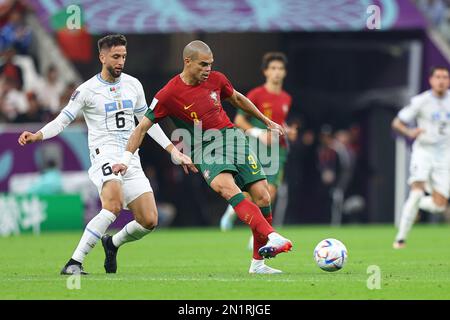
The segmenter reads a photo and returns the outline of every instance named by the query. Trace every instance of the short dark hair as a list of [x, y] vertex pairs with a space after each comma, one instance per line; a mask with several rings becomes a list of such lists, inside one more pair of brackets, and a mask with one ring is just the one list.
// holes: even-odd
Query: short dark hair
[[429, 75], [431, 78], [434, 75], [435, 71], [440, 70], [444, 70], [448, 72], [446, 73], [450, 73], [449, 69], [448, 68], [448, 67], [441, 65], [436, 65], [438, 66], [433, 66], [430, 68]]
[[98, 40], [98, 48], [99, 52], [103, 49], [109, 48], [107, 49], [109, 49], [115, 46], [125, 46], [127, 45], [127, 41], [124, 35], [118, 34], [114, 34], [116, 35], [108, 35]]
[[262, 65], [261, 67], [263, 71], [267, 69], [271, 61], [279, 61], [283, 63], [284, 65], [284, 67], [286, 67], [288, 62], [287, 58], [285, 54], [281, 52], [269, 52], [265, 54], [264, 55], [262, 59]]

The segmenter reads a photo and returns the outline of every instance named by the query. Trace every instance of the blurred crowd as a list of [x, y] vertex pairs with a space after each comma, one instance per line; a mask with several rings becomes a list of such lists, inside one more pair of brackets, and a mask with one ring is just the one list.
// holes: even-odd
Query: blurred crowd
[[440, 32], [443, 37], [450, 43], [450, 0], [415, 0], [416, 5], [426, 18], [431, 26]]
[[[367, 161], [364, 157], [364, 153], [361, 149], [362, 143], [362, 136], [360, 126], [355, 123], [346, 128], [335, 129], [330, 124], [323, 124], [317, 132], [310, 130], [300, 130], [300, 137], [292, 149], [288, 159], [286, 181], [289, 186], [289, 207], [294, 208], [301, 207], [303, 212], [298, 217], [292, 216], [286, 218], [288, 223], [313, 222], [331, 222], [336, 225], [348, 222], [361, 222], [365, 219], [362, 215], [366, 206], [366, 193], [368, 178], [365, 174]], [[318, 216], [325, 220], [318, 221]]]
[[4, 1], [0, 6], [0, 123], [47, 122], [55, 117], [66, 104], [77, 84], [67, 84], [60, 79], [56, 65], [50, 65], [42, 73], [38, 72], [38, 67], [33, 45], [33, 35], [25, 20], [29, 9], [20, 1]]

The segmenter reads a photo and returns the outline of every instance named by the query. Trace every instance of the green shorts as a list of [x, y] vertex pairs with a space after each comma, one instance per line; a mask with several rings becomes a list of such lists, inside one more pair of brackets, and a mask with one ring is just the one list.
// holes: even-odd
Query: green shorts
[[[245, 135], [239, 128], [228, 128], [220, 130], [224, 137], [221, 142], [204, 142], [201, 144], [202, 148], [194, 148], [194, 162], [208, 184], [218, 175], [223, 172], [229, 172], [233, 174], [236, 183], [240, 189], [245, 191], [249, 185], [255, 182], [266, 178], [263, 168], [258, 159], [256, 153], [252, 151]], [[199, 160], [199, 154], [203, 155]]]
[[279, 168], [277, 173], [272, 175], [267, 175], [267, 177], [268, 183], [273, 185], [277, 187], [278, 188], [282, 182], [284, 177], [284, 169], [287, 158], [287, 152], [286, 148], [280, 147], [279, 150]]
[[[265, 170], [268, 183], [273, 185], [278, 188], [282, 182], [284, 177], [284, 169], [287, 159], [287, 148], [280, 145], [279, 144], [277, 157], [273, 157], [273, 153], [277, 149], [265, 146], [266, 150], [260, 150], [262, 145], [257, 138], [253, 137], [248, 137], [251, 147], [256, 146], [256, 150], [259, 159], [262, 164], [264, 170]], [[278, 168], [275, 170], [274, 172], [274, 168]]]

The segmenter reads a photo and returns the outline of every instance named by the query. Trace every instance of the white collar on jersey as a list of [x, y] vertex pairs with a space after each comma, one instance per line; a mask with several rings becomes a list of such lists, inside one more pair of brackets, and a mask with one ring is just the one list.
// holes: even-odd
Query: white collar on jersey
[[121, 77], [119, 77], [117, 81], [112, 83], [110, 82], [108, 82], [102, 79], [100, 74], [99, 72], [96, 76], [99, 81], [104, 84], [110, 85], [114, 85], [118, 84], [121, 80]]

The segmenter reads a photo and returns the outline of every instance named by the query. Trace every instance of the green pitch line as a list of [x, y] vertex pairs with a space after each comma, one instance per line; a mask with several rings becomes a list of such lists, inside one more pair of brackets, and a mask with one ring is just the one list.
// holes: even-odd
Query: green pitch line
[[[60, 276], [59, 272], [78, 242], [81, 232], [71, 233], [48, 233], [40, 236], [26, 235], [0, 239], [1, 256], [0, 261], [0, 299], [450, 299], [450, 252], [449, 247], [450, 229], [448, 225], [428, 226], [414, 226], [406, 250], [396, 251], [391, 246], [396, 230], [391, 226], [351, 226], [338, 229], [325, 226], [286, 227], [279, 230], [294, 243], [294, 250], [268, 261], [268, 265], [284, 271], [283, 275], [251, 275], [247, 273], [252, 253], [247, 248], [250, 232], [243, 227], [224, 233], [212, 228], [198, 229], [160, 229], [137, 242], [126, 244], [118, 251], [118, 274], [106, 275], [103, 269], [103, 252], [100, 242], [85, 261], [85, 269], [92, 274], [80, 279], [80, 289], [68, 290], [67, 285], [68, 276]], [[330, 237], [337, 238], [347, 246], [349, 257], [347, 264], [342, 270], [332, 273], [323, 272], [315, 264], [312, 257], [314, 247], [320, 240]], [[377, 266], [380, 270], [380, 289], [369, 290], [367, 286], [368, 278], [372, 276], [370, 283], [377, 284], [375, 275], [367, 273], [369, 266]]]

